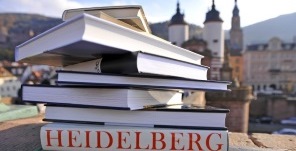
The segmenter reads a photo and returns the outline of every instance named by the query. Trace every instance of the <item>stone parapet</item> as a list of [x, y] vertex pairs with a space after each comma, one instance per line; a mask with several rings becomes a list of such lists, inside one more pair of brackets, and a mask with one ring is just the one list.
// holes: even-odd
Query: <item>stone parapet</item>
[[252, 88], [250, 87], [241, 87], [237, 88], [233, 88], [231, 92], [207, 92], [206, 95], [206, 103], [211, 106], [230, 109], [230, 113], [227, 115], [226, 120], [226, 125], [230, 131], [235, 132], [240, 132], [247, 133], [248, 131], [249, 111], [249, 107], [250, 103], [253, 98], [252, 93]]
[[246, 101], [248, 102], [255, 98], [252, 96], [252, 88], [249, 86], [242, 86], [244, 87], [232, 88], [231, 87], [231, 91], [227, 92], [207, 92], [206, 95], [206, 100], [209, 101], [242, 101]]
[[[42, 150], [41, 146], [40, 137], [39, 133], [42, 126], [47, 123], [42, 121], [43, 116], [41, 113], [41, 115], [31, 118], [15, 120], [3, 122], [0, 122], [0, 135], [1, 133], [0, 142], [0, 146], [1, 150]], [[263, 151], [296, 150], [296, 135], [281, 135], [257, 133], [251, 134], [249, 135], [245, 133], [237, 133], [229, 132], [229, 151]]]
[[255, 101], [252, 102], [250, 108], [251, 112], [250, 116], [253, 117], [260, 117], [267, 116], [272, 117], [273, 122], [279, 122], [279, 121], [290, 117], [294, 117], [296, 114], [296, 100], [291, 97], [287, 95], [283, 94], [258, 94]]

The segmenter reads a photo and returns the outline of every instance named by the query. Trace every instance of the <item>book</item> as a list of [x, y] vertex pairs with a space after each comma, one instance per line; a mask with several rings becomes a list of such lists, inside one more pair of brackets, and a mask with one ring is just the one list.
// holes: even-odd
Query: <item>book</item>
[[54, 105], [46, 105], [45, 120], [50, 121], [78, 122], [91, 123], [102, 123], [130, 125], [140, 125], [148, 127], [171, 127], [196, 128], [219, 129], [225, 129], [225, 121], [226, 115], [230, 110], [211, 107], [199, 107], [191, 105], [174, 105], [158, 106], [158, 105], [139, 110], [122, 110], [109, 108], [73, 106], [60, 106], [58, 104]]
[[92, 15], [96, 17], [98, 17], [102, 18], [101, 14], [99, 13], [103, 13], [111, 17], [127, 24], [139, 30], [144, 32], [151, 33], [151, 29], [150, 28], [143, 9], [140, 5], [127, 5], [123, 6], [112, 6], [100, 7], [82, 8], [65, 10], [63, 13], [62, 18], [65, 22], [66, 21], [76, 16], [80, 15], [84, 13]]
[[140, 51], [148, 53], [171, 58], [195, 64], [199, 64], [203, 56], [192, 52], [169, 43], [151, 37], [146, 35], [105, 20], [88, 14], [82, 14], [60, 24], [17, 46], [15, 50], [15, 61], [24, 62], [34, 64], [44, 64], [54, 66], [65, 66], [86, 61], [94, 60], [100, 58], [102, 54], [122, 54], [132, 52]]
[[99, 12], [96, 12], [95, 16], [102, 19], [109, 21], [122, 26], [136, 31], [139, 32], [144, 32], [144, 31], [136, 27], [122, 21], [111, 16], [110, 16], [107, 14], [101, 11], [97, 11]]
[[186, 78], [200, 80], [207, 80], [207, 71], [209, 67], [185, 62], [165, 57], [157, 56], [156, 55], [139, 52], [131, 53], [117, 55], [103, 55], [102, 58], [94, 60], [76, 64], [64, 67], [63, 70], [78, 71], [91, 72], [104, 73], [127, 74], [137, 74], [141, 75], [145, 74], [167, 76], [181, 77]]
[[122, 108], [131, 110], [142, 109], [148, 106], [154, 105], [165, 104], [182, 104], [182, 93], [177, 91], [159, 90], [152, 90], [136, 89], [122, 88], [100, 87], [73, 87], [59, 86], [37, 85], [22, 85], [22, 100], [26, 102], [42, 103], [53, 104], [69, 104], [83, 106], [95, 106], [115, 108]]
[[[148, 36], [157, 40], [159, 40], [163, 42], [170, 43], [170, 42], [163, 39], [159, 37], [152, 35], [151, 32], [149, 25], [145, 17], [144, 18], [141, 16], [145, 16], [141, 6], [135, 5], [132, 5], [128, 6], [119, 6], [105, 7], [85, 8], [66, 10], [64, 11], [63, 18], [64, 21], [69, 20], [69, 19], [82, 14], [85, 13], [89, 14], [94, 16], [111, 22], [136, 31], [141, 34], [145, 34], [145, 36]], [[118, 18], [116, 18], [112, 16], [116, 16]]]
[[213, 150], [228, 151], [228, 130], [213, 130], [191, 129], [156, 128], [138, 127], [114, 126], [107, 126], [83, 124], [52, 123], [51, 123], [41, 127], [40, 132], [41, 145], [44, 150], [100, 150], [108, 151], [121, 150], [162, 150], [166, 151], [171, 150]]
[[78, 85], [82, 86], [86, 85], [91, 86], [101, 86], [124, 87], [138, 87], [156, 89], [166, 89], [189, 90], [193, 90], [214, 91], [226, 91], [228, 90], [227, 86], [231, 83], [230, 82], [222, 81], [200, 80], [194, 80], [182, 78], [168, 77], [164, 76], [138, 75], [113, 74], [109, 74], [89, 72], [71, 71], [62, 70], [58, 70], [57, 73], [58, 77], [56, 83], [56, 84], [61, 85]]

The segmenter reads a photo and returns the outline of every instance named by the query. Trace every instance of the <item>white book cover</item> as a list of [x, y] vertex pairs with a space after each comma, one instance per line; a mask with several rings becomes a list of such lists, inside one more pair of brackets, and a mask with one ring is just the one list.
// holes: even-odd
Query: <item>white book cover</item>
[[161, 40], [140, 33], [133, 30], [108, 21], [88, 14], [82, 14], [54, 27], [35, 37], [17, 46], [15, 50], [15, 60], [17, 61], [35, 64], [44, 64], [54, 66], [64, 66], [99, 58], [103, 54], [120, 54], [139, 51], [175, 59], [199, 65], [203, 56]]

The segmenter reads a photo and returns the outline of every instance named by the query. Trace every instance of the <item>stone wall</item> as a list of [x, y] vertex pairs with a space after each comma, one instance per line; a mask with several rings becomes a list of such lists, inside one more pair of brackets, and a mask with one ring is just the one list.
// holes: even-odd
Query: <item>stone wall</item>
[[252, 102], [250, 106], [250, 116], [254, 117], [269, 116], [273, 118], [273, 121], [279, 121], [286, 118], [296, 116], [296, 100], [289, 100], [287, 96], [283, 95], [272, 95], [260, 94], [257, 96], [257, 100], [253, 101]]

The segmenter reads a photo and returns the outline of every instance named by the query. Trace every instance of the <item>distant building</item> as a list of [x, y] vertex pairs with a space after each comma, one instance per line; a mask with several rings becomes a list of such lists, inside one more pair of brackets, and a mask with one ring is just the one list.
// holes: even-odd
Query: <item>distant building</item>
[[[252, 89], [248, 86], [240, 86], [243, 76], [243, 61], [241, 53], [243, 49], [237, 49], [241, 47], [232, 47], [231, 46], [230, 40], [224, 41], [224, 32], [222, 28], [223, 21], [219, 15], [220, 13], [216, 9], [214, 0], [213, 1], [211, 10], [206, 13], [206, 18], [204, 22], [203, 34], [202, 38], [198, 37], [194, 37], [188, 40], [183, 40], [181, 47], [204, 56], [201, 62], [204, 65], [212, 67], [208, 71], [208, 79], [217, 80], [231, 81], [234, 83], [230, 86], [232, 90], [231, 93], [227, 92], [205, 92], [198, 91], [186, 93], [190, 95], [183, 100], [188, 101], [193, 104], [214, 106], [224, 108], [229, 108], [231, 111], [226, 119], [226, 125], [230, 131], [248, 133], [249, 105], [252, 99]], [[243, 36], [241, 31], [240, 24], [239, 11], [237, 7], [237, 3], [235, 0], [235, 7], [233, 13], [233, 21], [232, 25], [233, 33], [231, 37], [233, 41], [238, 42], [238, 46], [239, 46]], [[180, 17], [180, 20], [184, 22], [184, 18]], [[185, 33], [178, 36], [184, 37]], [[177, 3], [177, 13], [179, 6]], [[170, 40], [171, 42], [175, 41]]]
[[243, 33], [242, 29], [240, 25], [240, 21], [239, 10], [237, 4], [237, 0], [235, 0], [235, 6], [234, 6], [232, 19], [230, 33], [230, 39], [226, 41], [226, 45], [228, 50], [229, 50], [230, 54], [229, 58], [229, 62], [232, 68], [233, 68], [232, 73], [232, 77], [236, 79], [241, 83], [243, 83], [244, 75], [244, 66], [244, 62], [242, 54], [243, 46]]
[[222, 28], [223, 20], [219, 17], [220, 12], [216, 10], [214, 0], [213, 0], [212, 7], [212, 9], [206, 13], [206, 18], [204, 22], [203, 37], [203, 39], [207, 42], [208, 46], [212, 53], [211, 68], [211, 78], [209, 79], [219, 80], [220, 78], [220, 70], [222, 67], [224, 55], [224, 31]]
[[1, 63], [3, 67], [7, 70], [13, 75], [17, 77], [18, 79], [22, 79], [21, 78], [24, 72], [28, 66], [29, 65], [15, 62], [2, 61]]
[[274, 37], [269, 40], [268, 43], [257, 44], [249, 45], [243, 55], [244, 62], [245, 74], [244, 72], [245, 78], [244, 83], [252, 86], [255, 91], [281, 90], [289, 93], [293, 91], [295, 92], [296, 72], [296, 43], [287, 43], [283, 42], [278, 38]]
[[223, 62], [224, 54], [224, 32], [222, 28], [223, 21], [219, 15], [219, 11], [216, 10], [214, 1], [213, 0], [212, 9], [206, 13], [206, 18], [204, 22], [203, 35], [203, 39], [198, 38], [194, 37], [188, 40], [189, 36], [189, 27], [184, 18], [184, 14], [180, 14], [179, 1], [177, 4], [176, 14], [172, 17], [169, 26], [169, 41], [178, 46], [180, 46], [205, 56], [202, 63], [204, 65], [211, 66], [211, 73], [210, 71], [208, 79], [219, 80], [220, 78], [220, 70], [222, 66]]
[[179, 6], [180, 5], [178, 1], [177, 4], [176, 14], [171, 18], [168, 29], [169, 32], [168, 33], [169, 41], [178, 46], [181, 46], [181, 44], [189, 39], [189, 27], [188, 23], [184, 20], [184, 14], [181, 14]]
[[[190, 39], [189, 40], [184, 42], [181, 46], [184, 48], [196, 53], [203, 55], [205, 57], [201, 60], [201, 64], [207, 66], [211, 66], [212, 54], [210, 50], [208, 48], [207, 43], [206, 41], [202, 39], [198, 39], [194, 37]], [[211, 75], [210, 77], [211, 70], [208, 70], [208, 79], [210, 79]]]
[[21, 86], [21, 82], [17, 79], [17, 77], [13, 75], [7, 70], [3, 67], [0, 67], [0, 98], [3, 97], [17, 97], [18, 95], [18, 91]]
[[56, 73], [55, 72], [55, 68], [49, 66], [43, 65], [31, 65], [27, 67], [23, 74], [21, 78], [21, 82], [23, 83], [27, 83], [38, 84], [44, 83], [45, 80], [47, 82], [45, 83], [54, 84], [54, 82], [52, 78], [54, 78]]

